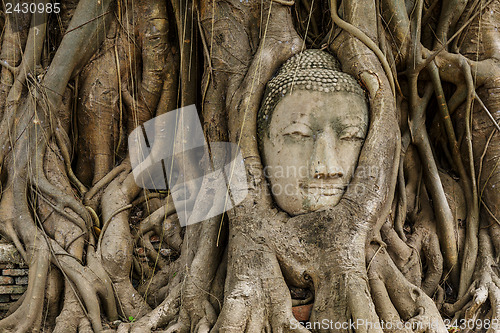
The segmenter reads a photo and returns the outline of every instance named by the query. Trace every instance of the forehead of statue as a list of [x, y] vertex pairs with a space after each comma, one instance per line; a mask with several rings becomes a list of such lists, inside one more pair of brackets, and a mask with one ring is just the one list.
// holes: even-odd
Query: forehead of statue
[[357, 126], [366, 127], [368, 123], [368, 106], [366, 100], [362, 97], [356, 94], [344, 91], [327, 93], [323, 92], [297, 89], [290, 94], [285, 96], [276, 106], [272, 115], [271, 124], [284, 126], [288, 123], [301, 122], [313, 127], [321, 128], [327, 124], [334, 123], [345, 126]]

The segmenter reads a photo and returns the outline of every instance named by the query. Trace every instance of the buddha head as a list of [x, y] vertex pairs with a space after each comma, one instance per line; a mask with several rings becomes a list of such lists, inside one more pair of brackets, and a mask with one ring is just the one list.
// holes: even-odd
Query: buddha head
[[276, 204], [291, 216], [324, 209], [338, 204], [353, 176], [367, 131], [369, 119], [368, 105], [364, 91], [352, 75], [341, 72], [339, 62], [331, 55], [321, 50], [307, 50], [289, 59], [280, 69], [275, 77], [268, 82], [258, 117], [258, 138], [265, 171]]

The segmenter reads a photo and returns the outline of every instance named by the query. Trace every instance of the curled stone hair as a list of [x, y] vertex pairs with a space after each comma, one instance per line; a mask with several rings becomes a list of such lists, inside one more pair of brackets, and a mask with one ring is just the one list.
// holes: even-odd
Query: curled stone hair
[[365, 93], [354, 77], [341, 71], [339, 62], [335, 57], [328, 53], [317, 49], [309, 49], [295, 55], [285, 62], [279, 70], [276, 76], [270, 80], [267, 84], [257, 121], [259, 139], [267, 130], [272, 116], [272, 112], [280, 101], [294, 90], [309, 90], [323, 92], [348, 92], [353, 93], [365, 98]]

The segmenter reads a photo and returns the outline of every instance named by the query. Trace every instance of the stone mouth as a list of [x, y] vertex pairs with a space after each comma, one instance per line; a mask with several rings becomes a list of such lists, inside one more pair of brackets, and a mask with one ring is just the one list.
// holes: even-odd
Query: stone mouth
[[341, 194], [345, 191], [345, 185], [343, 184], [323, 182], [314, 182], [308, 181], [306, 182], [302, 182], [298, 185], [303, 191], [310, 194], [319, 195], [331, 196]]

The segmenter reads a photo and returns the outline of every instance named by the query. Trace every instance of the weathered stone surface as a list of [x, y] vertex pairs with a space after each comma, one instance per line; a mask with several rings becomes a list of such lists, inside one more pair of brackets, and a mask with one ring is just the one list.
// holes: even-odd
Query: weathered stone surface
[[14, 282], [14, 278], [13, 278], [9, 276], [0, 276], [0, 285], [6, 285], [13, 284]]
[[2, 275], [15, 276], [23, 276], [28, 274], [28, 269], [5, 269], [2, 271]]
[[0, 303], [5, 303], [10, 302], [11, 298], [10, 300], [10, 295], [0, 295]]
[[18, 285], [27, 285], [28, 283], [28, 276], [19, 276], [21, 277], [16, 277], [15, 279], [15, 283]]
[[27, 288], [27, 286], [23, 285], [2, 285], [4, 286], [0, 286], [0, 294], [20, 294], [24, 293]]
[[10, 306], [14, 303], [0, 303], [0, 311], [5, 311], [9, 310]]
[[14, 245], [5, 243], [0, 243], [0, 263], [11, 264], [20, 264], [24, 265], [24, 262], [21, 256], [17, 250]]

